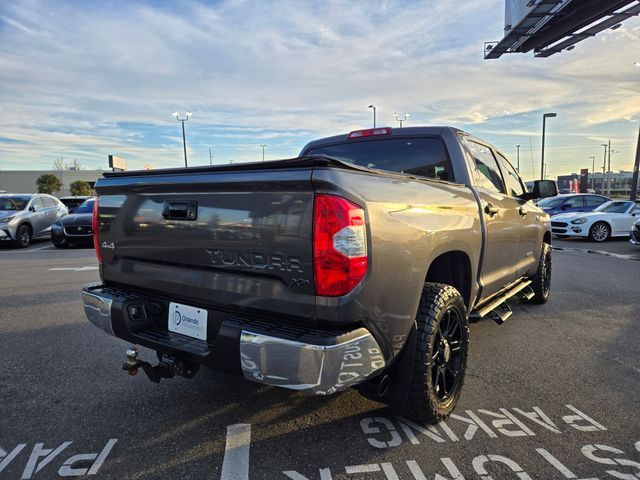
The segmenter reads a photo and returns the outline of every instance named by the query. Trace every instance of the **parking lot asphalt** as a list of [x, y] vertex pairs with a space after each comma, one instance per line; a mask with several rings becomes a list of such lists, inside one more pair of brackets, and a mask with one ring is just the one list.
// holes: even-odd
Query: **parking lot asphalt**
[[[250, 383], [238, 378], [203, 369], [191, 380], [180, 378], [153, 384], [142, 375], [130, 378], [120, 368], [127, 344], [104, 333], [86, 322], [79, 295], [82, 284], [97, 280], [97, 267], [92, 249], [55, 250], [46, 242], [38, 242], [27, 250], [0, 249], [0, 448], [0, 479], [48, 479], [71, 475], [110, 479], [281, 479], [306, 480], [353, 479], [487, 479], [640, 478], [640, 264], [632, 259], [587, 253], [584, 249], [554, 251], [552, 298], [543, 307], [512, 302], [514, 314], [502, 327], [486, 320], [472, 325], [469, 367], [460, 404], [448, 422], [429, 427], [398, 418], [388, 409], [350, 390], [330, 397], [309, 397], [293, 392]], [[623, 242], [606, 242], [605, 248], [622, 248]], [[142, 349], [141, 358], [152, 361], [152, 352]]]

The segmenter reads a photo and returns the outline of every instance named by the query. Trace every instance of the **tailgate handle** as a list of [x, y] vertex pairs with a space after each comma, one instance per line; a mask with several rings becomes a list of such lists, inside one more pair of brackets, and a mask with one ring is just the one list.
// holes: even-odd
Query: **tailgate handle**
[[188, 221], [196, 220], [198, 209], [196, 200], [187, 200], [185, 201], [165, 201], [162, 213], [162, 218], [169, 220], [190, 220]]

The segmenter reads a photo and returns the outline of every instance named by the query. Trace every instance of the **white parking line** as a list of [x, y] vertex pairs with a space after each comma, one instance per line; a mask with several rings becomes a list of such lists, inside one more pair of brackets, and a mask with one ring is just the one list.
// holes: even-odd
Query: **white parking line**
[[54, 247], [51, 245], [45, 245], [45, 246], [24, 251], [24, 253], [25, 253], [42, 250], [52, 248]]
[[72, 271], [76, 272], [83, 271], [97, 270], [100, 268], [96, 265], [94, 266], [72, 267], [57, 267], [47, 269], [50, 271]]
[[249, 459], [251, 435], [251, 424], [235, 424], [227, 427], [227, 431], [225, 451], [222, 467], [221, 480], [248, 480], [249, 476]]

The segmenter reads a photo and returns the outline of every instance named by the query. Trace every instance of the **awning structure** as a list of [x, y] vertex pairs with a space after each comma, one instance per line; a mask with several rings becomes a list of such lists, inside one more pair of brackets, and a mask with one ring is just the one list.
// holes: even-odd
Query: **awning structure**
[[510, 19], [510, 11], [522, 12], [522, 17], [517, 19], [517, 25], [505, 24], [505, 37], [499, 42], [485, 42], [485, 59], [496, 59], [507, 53], [521, 53], [533, 51], [536, 57], [547, 57], [561, 51], [575, 49], [575, 44], [609, 28], [616, 29], [626, 19], [640, 14], [640, 0], [506, 0], [507, 23]]

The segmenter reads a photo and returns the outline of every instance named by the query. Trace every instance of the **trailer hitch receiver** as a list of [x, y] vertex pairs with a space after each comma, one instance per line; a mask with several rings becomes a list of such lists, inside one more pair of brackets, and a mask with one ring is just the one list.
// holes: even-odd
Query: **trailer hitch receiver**
[[133, 376], [137, 375], [141, 367], [150, 380], [155, 383], [159, 383], [162, 378], [172, 378], [178, 375], [188, 378], [192, 378], [198, 371], [199, 365], [177, 359], [172, 356], [158, 353], [159, 365], [153, 366], [148, 362], [143, 361], [138, 358], [138, 348], [132, 347], [126, 350], [126, 361], [121, 368]]

